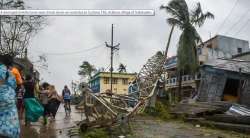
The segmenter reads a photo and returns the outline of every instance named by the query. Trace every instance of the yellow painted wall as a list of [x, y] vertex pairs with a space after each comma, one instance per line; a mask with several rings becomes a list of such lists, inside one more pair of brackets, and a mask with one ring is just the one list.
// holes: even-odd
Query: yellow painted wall
[[[113, 78], [117, 78], [118, 80], [117, 84], [113, 84], [113, 93], [120, 94], [128, 94], [128, 84], [127, 85], [123, 84], [122, 79], [124, 78], [128, 78], [128, 83], [131, 82], [133, 81], [136, 75], [134, 74], [113, 74]], [[100, 92], [102, 93], [106, 91], [108, 89], [110, 90], [111, 85], [110, 84], [110, 83], [108, 84], [104, 84], [104, 78], [106, 77], [110, 78], [110, 74], [108, 73], [102, 73], [98, 76], [100, 76]]]

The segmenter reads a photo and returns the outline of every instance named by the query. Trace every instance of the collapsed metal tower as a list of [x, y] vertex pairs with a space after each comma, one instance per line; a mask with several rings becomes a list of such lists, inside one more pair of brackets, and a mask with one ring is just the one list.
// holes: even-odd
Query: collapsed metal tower
[[[135, 79], [133, 85], [138, 88], [131, 93], [127, 95], [121, 95], [110, 93], [99, 93], [97, 94], [93, 93], [86, 83], [82, 90], [83, 92], [84, 102], [83, 102], [86, 119], [81, 122], [81, 128], [83, 131], [90, 127], [103, 127], [112, 125], [117, 123], [128, 122], [130, 118], [136, 114], [144, 111], [145, 107], [149, 105], [151, 100], [156, 93], [158, 88], [159, 80], [164, 72], [163, 64], [164, 66], [165, 56], [160, 51], [156, 55], [152, 56], [142, 68]], [[128, 104], [132, 102], [136, 104], [132, 107]]]

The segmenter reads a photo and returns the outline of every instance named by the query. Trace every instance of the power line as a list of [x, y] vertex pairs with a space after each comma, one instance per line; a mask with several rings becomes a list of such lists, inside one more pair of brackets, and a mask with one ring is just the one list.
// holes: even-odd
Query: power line
[[[79, 51], [71, 52], [57, 53], [51, 53], [39, 52], [45, 54], [46, 55], [69, 55], [78, 54], [90, 51], [95, 49], [100, 48], [104, 45], [103, 44], [99, 44], [101, 45], [98, 45], [94, 47], [87, 49], [86, 49]], [[40, 51], [36, 51], [38, 52]]]
[[234, 5], [230, 11], [227, 15], [223, 22], [222, 23], [219, 27], [217, 31], [217, 35], [218, 33], [222, 28], [226, 22], [227, 19], [228, 21], [228, 19], [236, 7], [239, 1], [240, 0], [236, 0], [234, 4]]
[[225, 34], [227, 35], [230, 31], [234, 29], [234, 27], [236, 27], [241, 21], [242, 20], [245, 18], [248, 13], [249, 13], [250, 9], [249, 9], [239, 18], [240, 19], [236, 21], [238, 22], [236, 22], [227, 30]]
[[247, 26], [247, 25], [250, 21], [250, 19], [248, 19], [246, 23], [242, 25], [240, 29], [234, 34], [237, 35]]

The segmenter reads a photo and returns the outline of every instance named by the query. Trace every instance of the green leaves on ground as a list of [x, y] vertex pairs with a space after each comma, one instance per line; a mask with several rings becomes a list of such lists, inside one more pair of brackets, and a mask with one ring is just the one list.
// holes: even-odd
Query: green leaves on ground
[[151, 116], [156, 117], [165, 121], [170, 119], [172, 118], [169, 112], [169, 105], [167, 105], [167, 104], [160, 101], [157, 101], [156, 104], [155, 108], [149, 107], [146, 108], [144, 112], [145, 112], [146, 115], [150, 115]]

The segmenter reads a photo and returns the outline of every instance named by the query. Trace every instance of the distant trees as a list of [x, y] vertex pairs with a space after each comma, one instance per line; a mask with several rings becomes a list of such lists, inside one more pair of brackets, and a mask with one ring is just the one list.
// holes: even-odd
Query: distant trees
[[202, 10], [201, 5], [200, 3], [197, 3], [196, 8], [190, 11], [187, 4], [185, 0], [171, 0], [168, 4], [167, 6], [161, 6], [161, 8], [166, 10], [167, 13], [171, 15], [171, 17], [167, 19], [168, 23], [172, 26], [175, 26], [179, 28], [182, 32], [180, 37], [179, 40], [177, 52], [177, 69], [179, 73], [178, 77], [179, 83], [179, 88], [178, 92], [179, 98], [179, 100], [181, 96], [182, 76], [184, 71], [187, 72], [194, 74], [197, 70], [199, 66], [196, 50], [197, 45], [202, 42], [201, 38], [197, 31], [195, 27], [197, 26], [200, 27], [205, 23], [206, 19], [210, 18], [214, 18], [213, 14], [209, 12], [204, 13]]
[[80, 65], [80, 69], [78, 73], [78, 74], [84, 78], [89, 79], [87, 80], [91, 79], [93, 74], [97, 72], [97, 70], [95, 66], [90, 64], [88, 61], [83, 61], [82, 65]]
[[[38, 30], [42, 29], [42, 28], [45, 23], [45, 17], [39, 16], [1, 16], [0, 19], [0, 54], [9, 54], [15, 57], [17, 56], [22, 57], [24, 57], [31, 38], [34, 34], [36, 34]], [[5, 1], [0, 1], [0, 5], [1, 9], [18, 9], [22, 10], [27, 8], [23, 0], [3, 0]]]
[[127, 71], [126, 66], [124, 64], [120, 63], [118, 68], [118, 72], [121, 73], [126, 73]]

